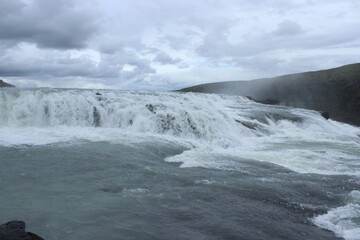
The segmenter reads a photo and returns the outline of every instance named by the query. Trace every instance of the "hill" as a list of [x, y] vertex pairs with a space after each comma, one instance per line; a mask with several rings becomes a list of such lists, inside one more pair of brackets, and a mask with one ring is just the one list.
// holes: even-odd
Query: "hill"
[[332, 69], [286, 75], [272, 78], [260, 79], [249, 81], [240, 81], [222, 82], [203, 84], [178, 90], [178, 91], [228, 94], [235, 95], [248, 96], [259, 102], [270, 103], [277, 103], [283, 105], [329, 112], [332, 119], [360, 126], [360, 63], [357, 63]]
[[0, 79], [0, 87], [16, 87], [14, 85], [10, 84], [7, 83]]

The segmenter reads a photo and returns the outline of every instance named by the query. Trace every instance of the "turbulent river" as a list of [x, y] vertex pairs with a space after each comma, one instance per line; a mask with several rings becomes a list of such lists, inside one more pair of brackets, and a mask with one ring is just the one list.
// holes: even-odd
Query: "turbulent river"
[[0, 90], [0, 224], [12, 220], [24, 220], [27, 224], [27, 230], [36, 233], [48, 240], [63, 239], [69, 240], [94, 239], [116, 240], [121, 239], [198, 239], [342, 239], [351, 240], [360, 239], [360, 128], [323, 118], [318, 112], [301, 109], [259, 104], [242, 97], [208, 94], [116, 91], [112, 90], [46, 89], [25, 89], [5, 88]]

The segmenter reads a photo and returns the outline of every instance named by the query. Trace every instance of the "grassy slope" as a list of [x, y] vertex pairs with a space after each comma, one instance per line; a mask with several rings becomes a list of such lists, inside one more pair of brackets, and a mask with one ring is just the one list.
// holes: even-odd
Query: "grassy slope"
[[326, 70], [287, 75], [273, 78], [263, 79], [259, 79], [251, 81], [242, 81], [224, 82], [204, 84], [182, 89], [180, 91], [230, 94], [235, 95], [250, 96], [257, 100], [272, 99], [279, 101], [281, 104], [295, 107], [299, 107], [321, 111], [328, 111], [333, 119], [360, 126], [360, 63], [335, 68]]

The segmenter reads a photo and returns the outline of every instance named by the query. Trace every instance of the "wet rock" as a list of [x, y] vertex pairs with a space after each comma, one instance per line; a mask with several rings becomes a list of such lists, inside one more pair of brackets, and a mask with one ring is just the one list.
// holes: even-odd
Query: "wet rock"
[[274, 99], [269, 99], [271, 98], [260, 100], [258, 100], [254, 98], [251, 96], [246, 96], [247, 99], [248, 97], [248, 99], [258, 103], [266, 104], [271, 105], [279, 105], [280, 102], [278, 100]]
[[44, 239], [37, 235], [31, 232], [27, 232], [30, 237], [31, 235], [32, 239], [33, 240], [44, 240]]
[[161, 118], [160, 121], [161, 128], [163, 132], [165, 132], [169, 130], [174, 128], [173, 122], [175, 119], [175, 117], [169, 114], [165, 115], [167, 116]]
[[189, 116], [188, 112], [185, 112], [184, 116], [185, 114], [187, 121], [187, 122], [191, 129], [197, 132], [197, 130], [196, 123], [192, 120], [190, 114]]
[[330, 117], [330, 113], [325, 111], [321, 112], [321, 114], [322, 118], [323, 116], [327, 121]]
[[49, 113], [49, 106], [45, 105], [44, 107], [44, 111], [45, 115], [48, 115]]
[[[102, 94], [97, 92], [95, 95], [96, 95], [96, 99], [100, 102], [104, 102], [102, 103], [100, 104], [103, 105], [104, 105], [104, 103], [107, 99], [104, 97], [102, 97]], [[109, 103], [109, 101], [106, 102]]]
[[155, 114], [156, 114], [156, 110], [155, 107], [151, 104], [146, 104], [146, 108], [151, 112]]
[[189, 125], [192, 130], [197, 131], [197, 129], [194, 122], [190, 119], [192, 118], [187, 118], [187, 121]]
[[10, 222], [0, 225], [0, 239], [3, 240], [44, 240], [44, 239], [37, 235], [33, 233], [25, 231], [25, 222], [21, 221], [10, 221]]
[[250, 96], [246, 96], [246, 98], [248, 98], [250, 100], [255, 101], [255, 99], [254, 98]]
[[256, 125], [248, 122], [245, 122], [235, 119], [235, 121], [252, 130], [257, 130], [256, 127]]
[[263, 100], [253, 100], [256, 102], [264, 104], [273, 105], [278, 105], [279, 103], [280, 102], [275, 99], [265, 99]]
[[101, 122], [101, 118], [100, 113], [94, 105], [93, 110], [93, 124], [95, 127], [99, 127]]

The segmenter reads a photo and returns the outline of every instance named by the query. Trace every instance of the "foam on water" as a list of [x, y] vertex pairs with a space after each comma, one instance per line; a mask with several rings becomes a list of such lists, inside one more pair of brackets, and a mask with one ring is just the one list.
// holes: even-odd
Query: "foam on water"
[[183, 167], [200, 167], [231, 170], [241, 170], [241, 159], [271, 162], [301, 173], [338, 174], [360, 175], [360, 128], [322, 118], [318, 112], [308, 110], [258, 104], [241, 97], [210, 94], [135, 92], [102, 90], [100, 95], [94, 90], [28, 89], [6, 89], [0, 91], [0, 146], [57, 144], [72, 144], [84, 141], [105, 141], [113, 143], [129, 144], [143, 142], [158, 142], [162, 144], [173, 144], [188, 148], [188, 150], [179, 155], [167, 158], [168, 162], [181, 162]]
[[316, 217], [312, 220], [316, 225], [322, 228], [327, 229], [334, 232], [339, 236], [347, 240], [360, 240], [360, 191], [351, 191], [349, 198], [348, 203], [344, 206], [332, 209], [325, 214]]
[[209, 147], [192, 149], [181, 154], [167, 158], [166, 161], [171, 162], [177, 162], [182, 163], [181, 167], [197, 167], [212, 168], [222, 170], [241, 170], [241, 164], [238, 163], [244, 160], [253, 160], [273, 163], [287, 168], [300, 173], [312, 173], [332, 175], [360, 175], [360, 164], [358, 156], [356, 154], [357, 150], [354, 146], [354, 153], [347, 153], [331, 150], [318, 150], [314, 151], [306, 149], [289, 149], [287, 150], [276, 147], [272, 147], [268, 149], [265, 147], [254, 147], [244, 147], [225, 149], [214, 148]]
[[0, 128], [0, 146], [11, 147], [19, 147], [51, 145], [56, 145], [60, 146], [65, 145], [77, 144], [85, 142], [108, 142], [114, 144], [132, 145], [141, 143], [154, 142], [155, 139], [158, 144], [174, 144], [188, 148], [196, 147], [196, 142], [190, 141], [180, 141], [179, 138], [148, 133], [133, 133], [122, 129], [106, 128], [78, 127], [73, 127], [59, 126], [61, 127], [52, 128], [26, 127], [20, 128], [8, 127]]
[[[181, 163], [181, 167], [198, 167], [247, 173], [247, 161], [260, 161], [275, 164], [300, 173], [308, 173], [342, 175], [360, 176], [360, 128], [322, 118], [318, 112], [308, 110], [258, 104], [247, 99], [240, 97], [211, 94], [135, 92], [102, 90], [100, 95], [94, 90], [30, 89], [0, 89], [0, 146], [21, 148], [29, 146], [56, 145], [71, 145], [86, 142], [105, 142], [113, 144], [130, 145], [135, 148], [145, 146], [169, 146], [176, 148], [178, 155], [167, 157], [165, 161]], [[360, 191], [352, 191], [345, 206], [330, 209], [327, 213], [311, 219], [317, 226], [327, 229], [346, 239], [359, 239], [360, 233]], [[138, 188], [124, 188], [122, 193], [127, 196], [143, 196], [152, 193], [146, 188]], [[210, 179], [202, 178], [194, 183], [198, 185], [211, 185], [217, 183]], [[269, 177], [263, 181], [275, 181]]]

